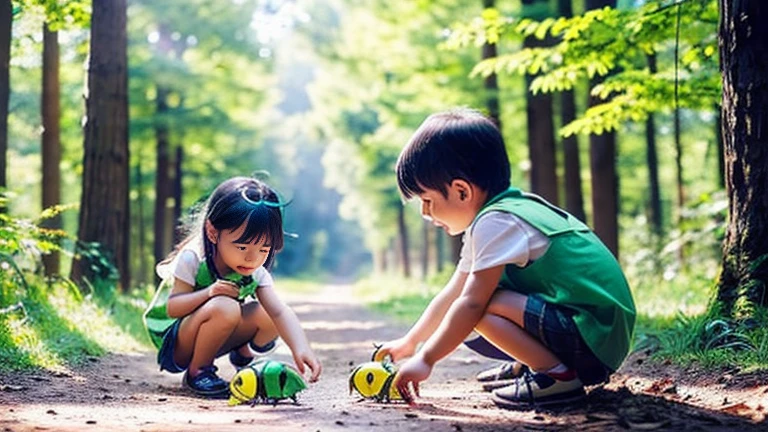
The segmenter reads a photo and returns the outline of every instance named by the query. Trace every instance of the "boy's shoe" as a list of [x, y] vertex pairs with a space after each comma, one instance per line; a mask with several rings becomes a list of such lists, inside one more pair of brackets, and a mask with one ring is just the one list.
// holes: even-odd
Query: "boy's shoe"
[[256, 356], [244, 356], [239, 351], [240, 348], [233, 349], [229, 354], [229, 361], [238, 371], [246, 367], [253, 362], [255, 357], [263, 357], [268, 355], [275, 351], [277, 347], [276, 340], [273, 340], [263, 346], [256, 346], [252, 341], [248, 343], [250, 349]]
[[573, 370], [568, 370], [567, 372], [556, 374], [535, 373], [527, 372], [521, 377], [515, 380], [515, 384], [493, 391], [493, 402], [502, 408], [515, 409], [527, 409], [533, 407], [544, 407], [558, 405], [576, 401], [585, 397], [585, 391], [582, 383]]
[[185, 372], [183, 379], [184, 385], [194, 391], [196, 394], [207, 397], [214, 397], [227, 396], [229, 389], [229, 383], [221, 378], [216, 374], [217, 367], [212, 365], [202, 368], [199, 374], [194, 377], [189, 377], [189, 371]]
[[489, 391], [508, 386], [514, 383], [516, 378], [523, 376], [529, 369], [527, 366], [517, 361], [512, 361], [510, 362], [506, 362], [498, 366], [481, 372], [477, 374], [476, 379], [483, 384], [483, 391]]

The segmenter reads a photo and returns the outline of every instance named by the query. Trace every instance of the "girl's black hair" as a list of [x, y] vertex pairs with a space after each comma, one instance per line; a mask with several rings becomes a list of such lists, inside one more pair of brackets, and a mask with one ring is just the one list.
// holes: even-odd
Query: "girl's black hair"
[[273, 262], [275, 254], [283, 248], [284, 244], [282, 217], [282, 209], [285, 205], [275, 191], [262, 181], [248, 177], [235, 177], [221, 183], [213, 192], [207, 201], [204, 212], [204, 217], [202, 225], [201, 239], [207, 264], [216, 277], [220, 277], [213, 262], [217, 252], [216, 244], [210, 241], [205, 231], [205, 221], [209, 221], [217, 231], [228, 230], [235, 230], [246, 222], [246, 227], [241, 237], [235, 241], [245, 243], [259, 242], [265, 237], [271, 248], [264, 267], [269, 269]]
[[396, 165], [398, 186], [404, 198], [409, 199], [424, 192], [426, 188], [437, 190], [447, 197], [447, 188], [454, 179], [462, 179], [480, 187], [487, 192], [489, 199], [507, 189], [510, 184], [510, 166], [503, 138], [496, 124], [489, 118], [474, 110], [463, 108], [459, 108], [430, 115], [421, 125], [401, 152]]

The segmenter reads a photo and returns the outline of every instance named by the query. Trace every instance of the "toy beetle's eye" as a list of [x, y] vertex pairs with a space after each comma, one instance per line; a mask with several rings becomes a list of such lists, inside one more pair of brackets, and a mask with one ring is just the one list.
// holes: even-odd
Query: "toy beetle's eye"
[[241, 386], [242, 384], [243, 386], [243, 380], [241, 376], [239, 376], [236, 378], [235, 385]]
[[375, 377], [374, 376], [372, 372], [368, 372], [366, 375], [366, 381], [368, 385], [371, 385], [373, 382]]

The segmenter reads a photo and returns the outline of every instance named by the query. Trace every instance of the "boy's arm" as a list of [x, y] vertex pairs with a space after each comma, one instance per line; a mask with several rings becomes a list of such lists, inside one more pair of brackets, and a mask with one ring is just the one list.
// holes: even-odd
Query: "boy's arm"
[[257, 298], [275, 325], [279, 334], [290, 348], [299, 371], [303, 374], [305, 370], [305, 364], [311, 369], [312, 373], [310, 380], [312, 382], [316, 381], [320, 375], [321, 369], [320, 362], [312, 351], [307, 338], [294, 311], [282, 302], [272, 286], [268, 286], [259, 287], [256, 291]]
[[429, 338], [419, 354], [429, 366], [433, 366], [436, 362], [445, 357], [458, 347], [471, 332], [482, 317], [491, 298], [497, 287], [504, 269], [504, 265], [500, 265], [469, 274], [459, 296], [450, 306], [435, 333]]

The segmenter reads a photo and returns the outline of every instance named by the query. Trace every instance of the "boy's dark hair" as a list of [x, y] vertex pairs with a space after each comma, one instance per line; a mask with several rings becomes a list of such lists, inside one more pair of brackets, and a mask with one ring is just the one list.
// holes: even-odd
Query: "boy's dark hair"
[[284, 242], [281, 210], [284, 205], [275, 191], [263, 182], [254, 178], [246, 177], [235, 177], [221, 183], [213, 192], [207, 201], [205, 208], [201, 234], [204, 252], [209, 269], [218, 277], [223, 276], [218, 274], [214, 264], [214, 258], [217, 252], [216, 245], [210, 241], [205, 233], [205, 220], [209, 221], [216, 230], [235, 230], [247, 221], [246, 228], [242, 235], [236, 242], [248, 243], [259, 242], [266, 235], [267, 243], [272, 246], [264, 267], [269, 269], [274, 259], [275, 254], [283, 248]]
[[401, 152], [396, 165], [398, 186], [402, 195], [407, 199], [424, 192], [426, 188], [437, 190], [447, 197], [447, 188], [454, 179], [462, 179], [480, 187], [487, 192], [489, 199], [507, 189], [510, 184], [510, 166], [504, 142], [498, 127], [492, 120], [475, 110], [460, 108], [430, 115], [421, 125]]

